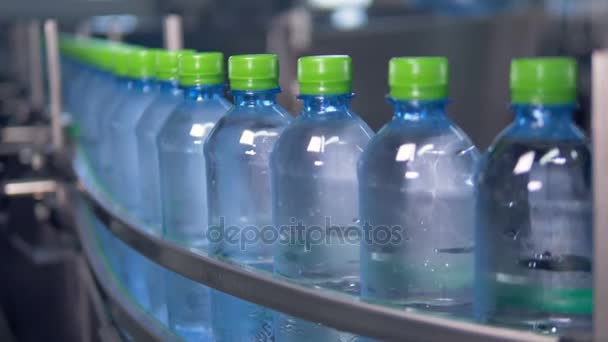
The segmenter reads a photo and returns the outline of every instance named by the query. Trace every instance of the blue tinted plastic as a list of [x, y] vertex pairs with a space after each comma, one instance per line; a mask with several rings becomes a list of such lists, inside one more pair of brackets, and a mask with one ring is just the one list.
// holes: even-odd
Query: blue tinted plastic
[[92, 67], [80, 62], [74, 61], [75, 77], [66, 90], [66, 97], [67, 101], [66, 106], [68, 108], [79, 125], [84, 117], [83, 109], [86, 99], [83, 95], [83, 90], [86, 94], [85, 86], [93, 76], [94, 70]]
[[115, 96], [114, 77], [111, 73], [100, 70], [96, 70], [86, 89], [94, 89], [94, 93], [90, 94], [83, 107], [83, 113], [84, 115], [80, 129], [82, 136], [81, 141], [87, 156], [88, 161], [93, 171], [98, 172], [100, 168], [98, 161], [98, 154], [99, 146], [102, 135], [99, 124], [101, 119], [98, 116], [100, 112], [99, 108], [107, 106], [106, 99]]
[[159, 93], [143, 113], [136, 127], [136, 134], [140, 173], [140, 179], [138, 192], [140, 199], [137, 210], [139, 218], [156, 233], [160, 234], [162, 223], [162, 217], [158, 152], [156, 141], [159, 134], [168, 117], [183, 99], [183, 92], [178, 86], [176, 81], [162, 81], [159, 87]]
[[112, 86], [113, 90], [108, 95], [102, 103], [106, 104], [99, 107], [97, 112], [94, 116], [98, 119], [98, 127], [100, 131], [100, 143], [97, 148], [96, 156], [92, 157], [97, 160], [96, 165], [98, 166], [97, 175], [97, 181], [108, 193], [110, 192], [111, 174], [113, 164], [113, 144], [111, 134], [111, 127], [112, 119], [121, 107], [122, 102], [129, 96], [129, 91], [133, 85], [133, 81], [127, 78], [121, 77], [114, 77], [114, 81]]
[[[208, 251], [207, 228], [208, 224], [207, 205], [207, 191], [203, 150], [203, 142], [215, 124], [229, 109], [231, 105], [223, 98], [223, 86], [192, 86], [184, 89], [184, 100], [171, 114], [162, 128], [157, 140], [159, 155], [162, 203], [163, 213], [163, 237], [198, 252]], [[212, 337], [210, 315], [210, 289], [177, 274], [169, 272], [167, 277], [168, 311], [168, 320], [170, 328], [188, 341], [209, 341]]]
[[490, 148], [478, 174], [479, 194], [478, 222], [476, 232], [476, 284], [475, 313], [481, 321], [537, 330], [547, 333], [560, 333], [572, 329], [588, 330], [591, 323], [592, 299], [592, 224], [591, 155], [587, 139], [572, 121], [573, 106], [541, 106], [519, 105], [514, 107], [516, 119], [496, 140]]
[[[263, 227], [272, 227], [272, 215], [269, 164], [270, 153], [275, 142], [284, 128], [292, 119], [291, 115], [276, 103], [277, 90], [251, 92], [233, 91], [235, 106], [227, 115], [220, 119], [210, 135], [205, 145], [205, 157], [207, 170], [208, 197], [210, 226], [222, 233], [217, 240], [211, 241], [210, 254], [220, 259], [232, 261], [266, 271], [272, 272], [272, 241], [267, 242], [260, 237]], [[212, 291], [212, 313], [215, 341], [272, 341], [272, 313], [264, 308], [217, 291]], [[248, 239], [246, 244], [243, 235], [246, 231], [255, 234], [256, 238]], [[243, 239], [233, 240], [226, 235], [228, 230]]]
[[[138, 163], [140, 172], [137, 193], [139, 197], [136, 215], [143, 223], [148, 232], [161, 237], [162, 217], [158, 152], [156, 141], [162, 127], [171, 113], [183, 98], [183, 92], [179, 88], [176, 81], [164, 81], [159, 83], [159, 92], [142, 114], [136, 126], [137, 149]], [[166, 276], [163, 268], [152, 262], [144, 261], [144, 274], [148, 288], [151, 313], [162, 322], [166, 322], [166, 297], [165, 280]]]
[[397, 307], [410, 308], [470, 316], [471, 312], [473, 277], [473, 241], [475, 214], [474, 173], [479, 154], [472, 142], [448, 117], [445, 111], [446, 101], [391, 101], [395, 109], [393, 120], [384, 126], [372, 140], [362, 155], [358, 168], [360, 209], [363, 238], [361, 245], [361, 295], [365, 300]]
[[115, 113], [111, 114], [110, 121], [110, 143], [112, 166], [110, 188], [110, 193], [120, 205], [129, 212], [133, 213], [137, 211], [139, 197], [137, 193], [139, 186], [139, 167], [137, 153], [137, 141], [135, 131], [136, 126], [144, 111], [154, 99], [157, 90], [156, 83], [151, 79], [132, 80], [132, 85], [119, 105]]
[[[302, 113], [284, 131], [275, 145], [271, 157], [274, 224], [282, 230], [284, 226], [291, 229], [281, 232], [280, 243], [275, 246], [274, 272], [287, 279], [307, 286], [320, 287], [358, 295], [359, 269], [359, 244], [357, 223], [358, 213], [358, 192], [356, 169], [357, 160], [373, 134], [372, 130], [349, 108], [350, 94], [329, 96], [300, 96], [304, 103]], [[340, 341], [355, 338], [352, 334], [344, 333], [309, 322], [278, 313], [274, 321], [275, 341]], [[311, 235], [311, 239], [291, 239], [289, 230], [300, 229], [293, 226], [302, 226]]]
[[[135, 127], [144, 110], [154, 98], [156, 88], [153, 80], [147, 79], [130, 80], [132, 85], [127, 91], [115, 111], [109, 118], [110, 122], [109, 146], [111, 166], [110, 193], [114, 201], [130, 214], [136, 212], [138, 196], [137, 197], [139, 169], [137, 154], [137, 144], [135, 132]], [[149, 261], [127, 245], [116, 244], [115, 249], [123, 259], [122, 272], [122, 278], [128, 291], [135, 300], [146, 310], [152, 310], [151, 306], [145, 269], [149, 268]]]

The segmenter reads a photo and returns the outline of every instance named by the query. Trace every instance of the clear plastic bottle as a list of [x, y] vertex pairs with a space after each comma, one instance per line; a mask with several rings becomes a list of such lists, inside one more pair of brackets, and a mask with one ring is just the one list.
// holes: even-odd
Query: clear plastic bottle
[[[131, 87], [132, 83], [127, 76], [127, 59], [130, 48], [124, 45], [116, 46], [108, 51], [107, 55], [102, 55], [108, 68], [112, 73], [108, 93], [100, 95], [99, 105], [92, 115], [96, 120], [99, 140], [89, 156], [95, 168], [90, 182], [108, 195], [109, 173], [110, 168], [113, 164], [113, 158], [110, 135], [110, 119], [112, 114], [116, 112], [121, 101], [128, 94], [127, 90]], [[100, 235], [101, 246], [107, 257], [111, 267], [119, 280], [126, 284], [131, 269], [137, 268], [137, 263], [125, 262], [136, 259], [138, 254], [122, 241], [111, 233]], [[137, 291], [141, 294], [137, 296], [139, 304], [145, 304], [148, 297], [143, 295], [141, 291]], [[108, 228], [99, 226], [99, 230], [103, 231]], [[98, 226], [104, 224], [97, 221]], [[132, 276], [140, 274], [135, 272]]]
[[110, 185], [112, 179], [111, 174], [114, 166], [113, 147], [113, 143], [111, 135], [111, 127], [112, 119], [121, 107], [121, 103], [129, 96], [129, 91], [133, 86], [133, 82], [128, 76], [128, 70], [127, 65], [128, 57], [132, 49], [131, 47], [122, 47], [113, 50], [112, 62], [114, 79], [111, 91], [102, 103], [106, 103], [104, 106], [100, 106], [94, 116], [98, 118], [98, 125], [100, 132], [100, 140], [96, 157], [98, 168], [97, 182], [104, 191], [109, 194], [111, 190]]
[[106, 44], [99, 44], [94, 48], [96, 72], [94, 77], [87, 86], [87, 89], [94, 89], [94, 93], [89, 97], [89, 101], [86, 103], [84, 113], [85, 119], [81, 128], [82, 138], [82, 143], [87, 159], [87, 164], [94, 174], [100, 173], [98, 153], [101, 139], [100, 120], [98, 116], [100, 113], [99, 108], [106, 106], [108, 98], [115, 96], [114, 91], [113, 59], [114, 55], [114, 49], [118, 48], [117, 44], [108, 43]]
[[[184, 99], [170, 115], [163, 127], [157, 141], [159, 153], [161, 192], [163, 215], [163, 237], [194, 251], [206, 253], [208, 248], [207, 228], [208, 224], [207, 205], [207, 190], [203, 149], [203, 143], [217, 121], [230, 109], [231, 105], [224, 97], [224, 62], [222, 53], [208, 53], [186, 54], [179, 56], [179, 83], [184, 92]], [[168, 320], [170, 328], [188, 341], [210, 341], [212, 337], [210, 314], [210, 289], [177, 274], [168, 271], [167, 281], [168, 307]]]
[[86, 93], [87, 85], [93, 76], [94, 72], [93, 68], [90, 64], [90, 58], [92, 55], [90, 51], [92, 41], [80, 38], [74, 40], [73, 44], [74, 50], [74, 57], [75, 77], [73, 81], [66, 90], [66, 106], [69, 110], [76, 125], [81, 126], [86, 118], [84, 111], [85, 101], [86, 98], [84, 93]]
[[178, 54], [195, 53], [191, 50], [182, 50], [178, 51], [158, 50], [156, 54], [156, 79], [158, 83], [159, 90], [155, 98], [146, 109], [137, 123], [135, 130], [136, 134], [140, 173], [140, 179], [138, 193], [140, 198], [137, 213], [138, 218], [155, 234], [161, 234], [162, 217], [159, 168], [157, 138], [168, 117], [183, 100], [183, 92], [178, 83]]
[[[162, 127], [171, 113], [183, 99], [183, 91], [178, 87], [177, 74], [178, 53], [194, 53], [189, 50], [174, 51], [160, 50], [155, 50], [156, 66], [156, 72], [155, 77], [158, 83], [159, 90], [155, 98], [144, 111], [136, 126], [135, 131], [137, 142], [137, 155], [140, 174], [137, 191], [139, 198], [136, 216], [142, 223], [147, 232], [160, 237], [161, 233], [162, 217], [158, 152], [156, 141]], [[144, 258], [142, 262], [144, 269], [149, 296], [151, 313], [163, 323], [167, 323], [166, 302], [165, 273], [164, 268]]]
[[[137, 197], [139, 169], [137, 154], [137, 144], [135, 132], [135, 126], [144, 110], [154, 98], [156, 88], [154, 79], [155, 67], [155, 56], [153, 51], [134, 47], [127, 55], [126, 59], [127, 69], [127, 78], [130, 85], [121, 101], [117, 106], [117, 110], [110, 117], [110, 139], [109, 143], [111, 163], [110, 195], [115, 204], [123, 211], [123, 215], [134, 215], [137, 205], [138, 195]], [[122, 258], [121, 277], [127, 290], [137, 303], [145, 309], [151, 312], [150, 296], [145, 274], [146, 264], [150, 262], [130, 247], [120, 241], [116, 240], [115, 248], [118, 255]]]
[[[279, 276], [303, 285], [358, 295], [359, 268], [358, 195], [356, 165], [361, 153], [373, 135], [372, 129], [350, 109], [351, 89], [351, 59], [347, 56], [311, 56], [298, 59], [298, 78], [303, 106], [302, 112], [284, 131], [275, 145], [271, 155], [271, 168], [274, 224], [280, 231], [281, 236], [274, 253], [274, 272]], [[352, 334], [341, 332], [277, 312], [274, 322], [275, 341], [343, 341], [355, 338]], [[298, 226], [304, 228], [304, 239], [292, 238], [298, 235]]]
[[478, 222], [476, 232], [476, 277], [475, 310], [477, 317], [484, 322], [560, 334], [569, 330], [588, 330], [591, 324], [592, 302], [592, 211], [591, 154], [587, 138], [573, 122], [576, 94], [576, 62], [567, 58], [514, 59], [511, 66], [511, 92], [515, 121], [501, 133], [490, 148], [478, 175]]
[[359, 162], [359, 197], [363, 239], [361, 243], [361, 297], [368, 301], [403, 308], [410, 308], [470, 316], [472, 303], [473, 269], [473, 242], [475, 215], [475, 197], [473, 180], [479, 154], [472, 142], [448, 117], [446, 111], [448, 87], [448, 61], [441, 57], [422, 57], [418, 58], [393, 58], [389, 65], [390, 102], [394, 108], [394, 118], [381, 129], [366, 148]]
[[137, 141], [135, 131], [136, 125], [145, 110], [154, 99], [157, 93], [157, 87], [155, 79], [155, 55], [154, 51], [141, 48], [135, 48], [127, 55], [127, 75], [131, 84], [115, 113], [111, 114], [110, 121], [110, 145], [112, 160], [112, 167], [110, 189], [114, 200], [130, 213], [136, 213], [139, 197], [137, 192], [139, 179], [139, 167], [137, 153]]
[[[266, 242], [261, 235], [263, 227], [272, 228], [272, 208], [269, 167], [270, 151], [284, 128], [293, 117], [276, 103], [276, 96], [280, 91], [278, 87], [278, 60], [274, 54], [231, 56], [229, 60], [229, 76], [235, 107], [216, 124], [205, 144], [205, 155], [207, 175], [210, 227], [222, 230], [226, 233], [228, 228], [242, 238], [243, 232], [250, 231], [257, 236], [246, 244], [240, 244], [245, 240], [233, 241], [225, 234], [217, 235], [225, 238], [211, 241], [210, 254], [220, 259], [235, 262], [256, 269], [272, 272], [272, 241]], [[213, 332], [216, 341], [273, 341], [272, 312], [265, 308], [217, 291], [212, 291]]]

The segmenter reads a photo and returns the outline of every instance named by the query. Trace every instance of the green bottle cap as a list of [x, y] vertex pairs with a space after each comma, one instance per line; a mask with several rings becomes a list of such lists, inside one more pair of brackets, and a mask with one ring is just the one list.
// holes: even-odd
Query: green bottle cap
[[101, 69], [103, 70], [112, 72], [114, 68], [114, 62], [115, 52], [114, 50], [119, 48], [117, 44], [109, 44], [103, 48], [99, 51], [99, 64]]
[[99, 52], [101, 48], [105, 45], [104, 41], [99, 40], [95, 39], [86, 39], [83, 46], [84, 50], [84, 60], [89, 66], [98, 67], [99, 65]]
[[326, 56], [312, 56], [302, 57], [298, 59], [298, 80], [300, 87], [300, 94], [305, 95], [330, 95], [352, 93], [352, 62], [350, 57], [346, 55], [328, 55]]
[[131, 78], [149, 78], [155, 76], [156, 64], [156, 57], [154, 51], [149, 49], [141, 48], [134, 48], [128, 53], [127, 60], [127, 76]]
[[202, 53], [184, 54], [178, 57], [179, 61], [179, 84], [184, 86], [201, 85], [216, 85], [224, 83], [224, 57], [222, 53], [218, 52], [206, 52]]
[[113, 71], [116, 76], [122, 77], [126, 77], [129, 75], [128, 71], [128, 67], [127, 62], [128, 64], [129, 55], [132, 49], [129, 47], [122, 47], [114, 50], [113, 59]]
[[105, 44], [94, 44], [91, 49], [90, 51], [91, 57], [91, 64], [97, 68], [98, 69], [104, 69], [105, 62], [104, 57], [105, 50], [107, 50], [107, 44], [103, 43]]
[[448, 93], [448, 60], [444, 57], [400, 57], [398, 58], [392, 58], [389, 63], [389, 79], [390, 97], [399, 100], [434, 100], [446, 98]]
[[169, 50], [159, 49], [155, 50], [156, 56], [156, 78], [161, 81], [174, 80], [178, 79], [178, 58], [180, 54], [192, 54], [196, 52], [193, 50], [184, 49], [175, 51]]
[[97, 56], [98, 56], [96, 52], [98, 48], [98, 45], [89, 43], [85, 47], [85, 60], [89, 67], [90, 66], [96, 66], [97, 64]]
[[238, 55], [229, 57], [229, 74], [230, 86], [232, 90], [252, 91], [265, 90], [278, 88], [279, 66], [277, 56], [273, 54], [252, 54], [248, 55]]
[[512, 103], [517, 104], [540, 104], [551, 105], [576, 103], [577, 64], [575, 60], [570, 58], [556, 58], [530, 58], [514, 59], [511, 64], [510, 77], [510, 83]]

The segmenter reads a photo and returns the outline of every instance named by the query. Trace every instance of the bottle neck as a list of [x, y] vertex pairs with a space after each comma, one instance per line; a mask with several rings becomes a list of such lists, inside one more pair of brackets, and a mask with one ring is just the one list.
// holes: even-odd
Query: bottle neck
[[115, 76], [116, 82], [119, 88], [128, 88], [130, 87], [132, 83], [131, 79], [128, 78], [124, 76]]
[[151, 90], [155, 83], [155, 80], [152, 78], [138, 78], [136, 79], [130, 79], [131, 85], [133, 90], [137, 91], [141, 91], [143, 92]]
[[535, 128], [540, 128], [561, 123], [573, 124], [573, 113], [576, 108], [576, 104], [550, 105], [522, 104], [514, 104], [512, 107], [515, 114], [515, 121], [517, 125], [524, 126], [529, 126]]
[[302, 115], [307, 116], [330, 115], [346, 115], [350, 116], [350, 102], [353, 96], [352, 94], [348, 93], [349, 94], [325, 95], [300, 95], [299, 97], [303, 102]]
[[181, 86], [184, 92], [184, 96], [186, 100], [192, 100], [197, 101], [208, 100], [222, 97], [224, 92], [224, 85], [221, 84], [217, 85], [203, 85]]
[[179, 90], [179, 86], [177, 80], [163, 80], [158, 82], [159, 84], [159, 88], [160, 92], [165, 93], [170, 93], [170, 94], [174, 93]]
[[393, 105], [394, 110], [394, 114], [393, 118], [397, 120], [418, 121], [433, 118], [440, 118], [445, 116], [445, 110], [448, 102], [447, 99], [427, 100], [423, 101], [419, 100], [401, 100], [389, 98], [389, 103]]
[[267, 107], [276, 105], [276, 96], [280, 93], [280, 89], [275, 89], [256, 91], [240, 91], [233, 90], [232, 94], [234, 98], [234, 102], [235, 106], [240, 107]]

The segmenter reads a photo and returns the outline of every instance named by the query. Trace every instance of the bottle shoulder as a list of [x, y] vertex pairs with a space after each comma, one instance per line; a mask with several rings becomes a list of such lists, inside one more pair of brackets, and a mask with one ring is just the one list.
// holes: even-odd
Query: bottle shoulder
[[111, 118], [113, 126], [117, 128], [122, 127], [129, 129], [133, 128], [137, 123], [143, 114], [143, 113], [154, 99], [149, 93], [148, 96], [128, 97], [124, 97], [117, 107], [115, 114]]
[[277, 108], [265, 108], [262, 112], [258, 109], [233, 107], [230, 111], [219, 120], [209, 135], [205, 144], [205, 151], [211, 157], [217, 153], [219, 158], [221, 156], [228, 158], [235, 155], [253, 157], [259, 154], [269, 154], [273, 144], [277, 140], [284, 129], [292, 120], [291, 115], [286, 116], [282, 113], [277, 112]]
[[194, 144], [202, 144], [204, 140], [208, 135], [219, 119], [226, 114], [230, 107], [227, 101], [206, 100], [204, 101], [183, 101], [170, 113], [161, 130], [158, 138], [161, 143]]
[[499, 138], [490, 148], [484, 157], [478, 172], [478, 181], [481, 187], [511, 187], [515, 193], [518, 189], [522, 191], [536, 191], [541, 189], [544, 183], [544, 189], [553, 188], [554, 194], [558, 194], [556, 190], [565, 186], [574, 186], [578, 189], [589, 189], [591, 182], [591, 169], [592, 157], [588, 142], [584, 138], [578, 139], [538, 139], [534, 140], [518, 138], [507, 134]]
[[299, 115], [291, 124], [286, 127], [278, 141], [276, 149], [278, 153], [290, 153], [300, 151], [305, 152], [318, 151], [328, 152], [333, 150], [348, 149], [358, 149], [361, 151], [368, 143], [374, 133], [364, 121], [357, 117], [325, 118], [307, 118]]
[[463, 159], [475, 163], [480, 157], [480, 153], [469, 137], [457, 126], [447, 121], [441, 125], [430, 125], [423, 123], [409, 123], [404, 121], [394, 120], [387, 124], [374, 136], [365, 150], [362, 157], [362, 163], [398, 163], [409, 162], [416, 159], [421, 160], [429, 159], [433, 160], [442, 159]]
[[300, 117], [287, 127], [276, 143], [271, 154], [271, 165], [275, 176], [283, 175], [324, 179], [347, 179], [352, 180], [356, 178], [356, 166], [361, 153], [369, 142], [373, 134], [371, 130], [362, 120], [356, 117], [345, 118], [337, 120], [310, 120]]
[[502, 139], [516, 140], [533, 142], [538, 141], [588, 141], [588, 139], [583, 131], [575, 124], [569, 120], [555, 120], [548, 123], [531, 123], [514, 121], [498, 134], [495, 140], [495, 143]]
[[178, 101], [167, 98], [157, 97], [144, 111], [136, 126], [136, 133], [138, 136], [142, 136], [146, 134], [157, 134], [165, 123], [171, 113], [178, 105]]
[[358, 171], [359, 179], [363, 187], [369, 186], [385, 188], [389, 191], [400, 191], [457, 193], [472, 192], [474, 174], [480, 158], [480, 153], [470, 139], [456, 125], [446, 125], [441, 129], [426, 129], [424, 125], [406, 127], [400, 123], [396, 124], [389, 123], [379, 131], [364, 151], [358, 163]]
[[167, 121], [166, 126], [185, 126], [187, 127], [194, 123], [199, 123], [199, 124], [211, 122], [215, 123], [229, 111], [231, 107], [230, 103], [225, 100], [218, 100], [212, 99], [210, 100], [197, 101], [185, 100], [180, 102], [171, 113]]

